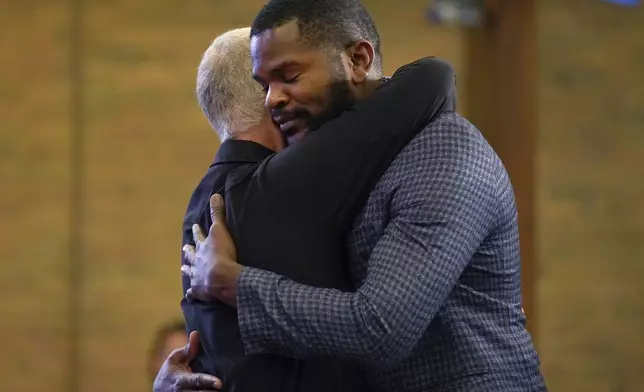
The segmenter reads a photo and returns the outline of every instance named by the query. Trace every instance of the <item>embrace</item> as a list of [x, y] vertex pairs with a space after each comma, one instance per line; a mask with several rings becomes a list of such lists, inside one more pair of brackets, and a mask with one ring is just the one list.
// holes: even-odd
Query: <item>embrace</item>
[[205, 115], [222, 142], [212, 163], [191, 197], [183, 223], [183, 311], [190, 334], [190, 344], [170, 355], [153, 384], [155, 392], [219, 390], [241, 392], [390, 392], [531, 392], [547, 390], [522, 308], [519, 238], [514, 192], [504, 164], [478, 130], [456, 112], [455, 70], [448, 63], [430, 56], [400, 67], [390, 78], [384, 77], [380, 39], [374, 22], [359, 0], [269, 0], [248, 28], [232, 30], [216, 38], [204, 55], [197, 74], [197, 97]]

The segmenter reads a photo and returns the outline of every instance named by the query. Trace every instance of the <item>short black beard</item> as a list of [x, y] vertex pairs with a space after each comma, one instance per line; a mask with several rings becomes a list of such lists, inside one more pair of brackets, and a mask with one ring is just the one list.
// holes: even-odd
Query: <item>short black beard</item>
[[317, 130], [324, 123], [331, 120], [340, 115], [344, 111], [352, 107], [356, 100], [355, 96], [349, 87], [348, 81], [340, 79], [329, 86], [328, 97], [329, 95], [329, 104], [325, 110], [318, 115], [309, 119], [307, 126], [310, 132]]

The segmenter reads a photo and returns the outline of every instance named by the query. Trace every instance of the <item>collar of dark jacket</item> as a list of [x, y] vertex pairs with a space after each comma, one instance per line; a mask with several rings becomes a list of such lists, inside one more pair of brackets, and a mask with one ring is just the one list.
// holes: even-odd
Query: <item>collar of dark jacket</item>
[[213, 164], [210, 166], [222, 163], [242, 162], [249, 163], [257, 163], [262, 161], [276, 152], [260, 144], [250, 141], [229, 139], [221, 144], [217, 152]]

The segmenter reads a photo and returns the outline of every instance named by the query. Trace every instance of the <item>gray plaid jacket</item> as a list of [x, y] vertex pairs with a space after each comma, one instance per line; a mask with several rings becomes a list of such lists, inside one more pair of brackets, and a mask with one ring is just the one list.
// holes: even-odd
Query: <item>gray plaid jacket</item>
[[347, 239], [352, 272], [358, 288], [354, 293], [304, 286], [267, 271], [245, 268], [238, 282], [238, 319], [247, 354], [272, 353], [303, 358], [328, 355], [358, 360], [364, 364], [372, 391], [450, 391], [545, 391], [546, 387], [539, 369], [539, 361], [522, 314], [520, 259], [517, 214], [512, 186], [502, 162], [477, 129], [456, 113], [442, 115], [417, 136], [397, 157], [372, 192]]

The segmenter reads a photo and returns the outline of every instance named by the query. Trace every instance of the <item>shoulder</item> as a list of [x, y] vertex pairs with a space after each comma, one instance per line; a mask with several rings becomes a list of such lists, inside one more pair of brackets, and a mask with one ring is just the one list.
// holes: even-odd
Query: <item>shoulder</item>
[[434, 202], [439, 198], [443, 200], [459, 196], [464, 198], [463, 192], [474, 192], [480, 195], [492, 198], [497, 183], [504, 170], [499, 158], [478, 129], [463, 117], [455, 113], [444, 113], [433, 121], [410, 142], [394, 160], [379, 184], [383, 192], [393, 197], [394, 205], [398, 201], [417, 202], [428, 199]]
[[475, 126], [457, 113], [446, 113], [441, 115], [433, 121], [410, 142], [400, 153], [392, 163], [388, 171], [402, 173], [439, 170], [446, 165], [456, 165], [463, 169], [483, 169], [491, 171], [498, 169], [500, 161], [497, 155], [487, 141]]
[[[401, 156], [411, 156], [421, 160], [424, 157], [439, 156], [448, 151], [455, 152], [453, 153], [466, 151], [483, 153], [490, 158], [493, 151], [483, 136], [477, 128], [462, 116], [456, 113], [443, 113], [425, 127], [401, 152]], [[426, 148], [430, 146], [434, 148]]]

